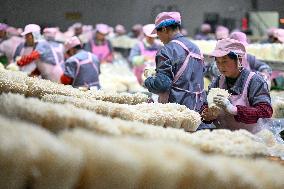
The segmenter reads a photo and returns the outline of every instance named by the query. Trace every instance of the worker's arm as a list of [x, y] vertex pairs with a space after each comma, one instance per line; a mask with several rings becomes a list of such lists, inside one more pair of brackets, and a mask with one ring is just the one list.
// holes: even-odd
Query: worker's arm
[[69, 58], [65, 63], [65, 68], [64, 73], [61, 77], [61, 83], [66, 85], [70, 85], [72, 84], [75, 77], [76, 77], [77, 63], [74, 58]]
[[38, 51], [34, 50], [35, 51], [32, 51], [29, 55], [23, 56], [22, 57], [18, 62], [17, 60], [17, 64], [20, 66], [24, 66], [31, 63], [32, 62], [40, 58], [40, 53]]
[[251, 107], [247, 107], [239, 106], [237, 104], [238, 115], [234, 118], [238, 121], [245, 123], [256, 123], [259, 118], [269, 118], [272, 116], [273, 110], [271, 106], [271, 100], [267, 83], [265, 81], [262, 77], [257, 74], [255, 74], [252, 79], [248, 87], [248, 99]]
[[71, 85], [73, 81], [73, 78], [71, 78], [68, 76], [63, 74], [60, 79], [62, 84], [67, 85]]
[[100, 68], [100, 63], [98, 57], [96, 55], [92, 54], [92, 58], [93, 62], [97, 68], [98, 70], [98, 74], [100, 74], [101, 73]]
[[257, 123], [258, 119], [261, 118], [269, 118], [272, 116], [273, 112], [273, 110], [270, 104], [266, 103], [259, 103], [251, 107], [249, 107], [237, 105], [237, 115], [234, 116], [235, 120], [243, 123], [250, 124]]
[[249, 124], [257, 123], [258, 119], [261, 118], [269, 118], [273, 115], [273, 110], [271, 104], [271, 100], [267, 84], [261, 76], [257, 74], [255, 74], [249, 84], [248, 89], [248, 93], [247, 95], [250, 106], [246, 106], [238, 105], [234, 106], [227, 98], [220, 96], [214, 98], [214, 103], [221, 107], [229, 113], [233, 115], [236, 121], [244, 123]]
[[247, 55], [247, 59], [249, 63], [252, 70], [258, 72], [264, 73], [271, 74], [272, 70], [270, 66], [264, 62], [260, 60], [256, 59], [256, 57], [252, 55], [248, 54]]

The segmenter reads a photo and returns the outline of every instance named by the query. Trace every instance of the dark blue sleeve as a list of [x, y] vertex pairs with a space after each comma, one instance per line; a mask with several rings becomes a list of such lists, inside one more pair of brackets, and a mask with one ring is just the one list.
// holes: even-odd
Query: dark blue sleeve
[[64, 75], [65, 75], [73, 79], [76, 77], [77, 63], [74, 59], [70, 58], [65, 62], [65, 66]]
[[158, 94], [158, 93], [162, 93], [167, 91], [171, 88], [174, 77], [173, 71], [172, 60], [170, 57], [172, 57], [170, 51], [165, 47], [164, 47], [157, 53], [156, 58], [156, 74], [154, 77], [150, 77], [146, 79], [144, 83], [145, 83], [146, 88], [151, 92]]
[[14, 61], [16, 61], [17, 56], [21, 56], [20, 55], [21, 50], [24, 48], [24, 43], [20, 43], [17, 47], [16, 49], [13, 57]]
[[98, 70], [98, 74], [102, 73], [101, 72], [100, 69], [100, 63], [96, 55], [92, 54], [93, 63], [95, 64]]
[[252, 71], [257, 72], [257, 71], [260, 72], [264, 71], [264, 70], [270, 73], [272, 71], [271, 67], [264, 62], [261, 61], [257, 59], [256, 58], [255, 56], [248, 54], [247, 55], [247, 59], [249, 63], [252, 70]]
[[166, 75], [162, 73], [157, 73], [156, 76], [147, 78], [145, 81], [145, 85], [147, 89], [151, 92], [156, 94], [161, 93], [168, 91], [171, 87], [172, 83], [172, 80]]
[[257, 74], [255, 74], [252, 78], [249, 84], [248, 89], [248, 99], [251, 106], [253, 106], [259, 103], [266, 103], [271, 105], [271, 99], [267, 83], [262, 77]]

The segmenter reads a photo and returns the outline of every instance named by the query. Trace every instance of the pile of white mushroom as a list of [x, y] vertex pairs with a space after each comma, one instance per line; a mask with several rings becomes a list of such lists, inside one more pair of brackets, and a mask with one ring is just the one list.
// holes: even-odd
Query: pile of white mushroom
[[163, 140], [143, 139], [136, 137], [117, 137], [101, 136], [83, 129], [65, 130], [56, 136], [32, 124], [9, 120], [0, 116], [0, 164], [1, 168], [0, 175], [0, 188], [34, 188], [43, 189], [51, 187], [61, 189], [84, 188], [164, 188], [264, 188], [279, 189], [283, 187], [284, 183], [283, 177], [284, 173], [284, 167], [278, 164], [259, 159], [252, 159], [236, 158], [214, 155], [209, 156], [199, 152], [192, 148], [176, 142]]

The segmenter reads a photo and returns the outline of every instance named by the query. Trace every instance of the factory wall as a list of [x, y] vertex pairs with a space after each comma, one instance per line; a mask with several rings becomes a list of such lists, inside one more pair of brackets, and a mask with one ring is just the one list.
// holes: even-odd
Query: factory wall
[[[95, 24], [101, 22], [114, 26], [117, 24], [123, 24], [129, 29], [136, 23], [140, 23], [144, 24], [153, 22], [156, 15], [162, 11], [172, 11], [176, 10], [181, 12], [182, 16], [183, 26], [188, 30], [190, 35], [192, 35], [204, 20], [204, 13], [219, 13], [222, 18], [231, 19], [235, 19], [234, 27], [240, 27], [241, 19], [245, 14], [248, 11], [252, 10], [253, 6], [251, 2], [247, 0], [230, 1], [226, 0], [178, 0], [174, 1], [170, 0], [1, 0], [0, 13], [0, 20], [20, 28], [29, 23], [36, 23], [42, 26], [59, 26], [64, 29], [65, 29], [74, 22], [81, 22], [85, 24]], [[268, 3], [271, 1], [259, 0], [258, 3], [258, 8], [264, 10], [269, 9], [270, 5], [274, 10], [283, 11], [280, 5], [284, 0], [272, 0], [274, 3]]]

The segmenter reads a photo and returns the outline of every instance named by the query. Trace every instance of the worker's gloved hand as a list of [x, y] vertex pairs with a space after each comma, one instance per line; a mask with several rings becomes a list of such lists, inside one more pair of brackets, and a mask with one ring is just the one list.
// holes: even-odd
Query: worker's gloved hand
[[17, 65], [22, 66], [24, 66], [24, 62], [26, 62], [26, 56], [22, 56], [21, 59], [20, 58], [17, 62]]
[[216, 119], [217, 119], [218, 115], [219, 114], [214, 113], [217, 112], [212, 110], [214, 109], [206, 108], [202, 111], [201, 116], [203, 122], [203, 120], [206, 121], [212, 121]]
[[38, 51], [32, 51], [32, 53], [26, 56], [21, 57], [21, 59], [17, 61], [17, 63], [19, 66], [23, 66], [28, 64], [35, 60], [39, 59], [40, 57], [40, 55]]
[[237, 107], [232, 104], [227, 98], [222, 95], [216, 95], [218, 96], [213, 98], [213, 102], [218, 106], [226, 111], [231, 114], [236, 115], [237, 115]]

